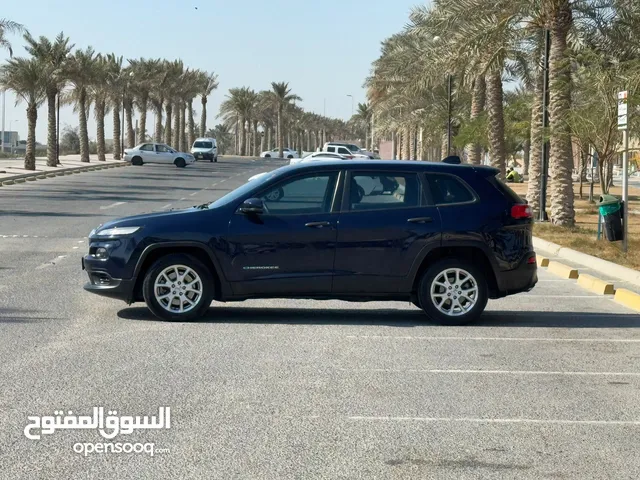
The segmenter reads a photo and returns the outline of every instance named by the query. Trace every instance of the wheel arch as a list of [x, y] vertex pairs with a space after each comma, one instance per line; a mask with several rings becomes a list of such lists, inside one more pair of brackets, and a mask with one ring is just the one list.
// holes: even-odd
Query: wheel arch
[[486, 272], [486, 279], [490, 299], [501, 297], [496, 274], [496, 269], [485, 249], [478, 245], [474, 244], [471, 245], [450, 245], [437, 247], [427, 252], [414, 270], [415, 272], [412, 277], [411, 294], [415, 295], [418, 289], [418, 286], [423, 274], [427, 269], [431, 265], [437, 261], [447, 258], [453, 258], [460, 259], [477, 266]]
[[228, 295], [228, 285], [222, 274], [222, 272], [216, 258], [207, 246], [198, 242], [172, 242], [152, 245], [146, 247], [137, 262], [134, 273], [135, 284], [133, 292], [133, 299], [136, 301], [142, 301], [142, 286], [145, 274], [150, 267], [160, 258], [169, 254], [185, 254], [190, 255], [197, 259], [207, 267], [210, 271], [214, 281], [214, 300], [219, 300]]

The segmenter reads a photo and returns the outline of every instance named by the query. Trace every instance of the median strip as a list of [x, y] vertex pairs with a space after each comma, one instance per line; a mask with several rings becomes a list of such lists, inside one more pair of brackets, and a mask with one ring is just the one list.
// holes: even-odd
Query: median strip
[[549, 261], [548, 266], [548, 271], [557, 275], [564, 278], [571, 279], [579, 279], [579, 274], [578, 270], [556, 261]]

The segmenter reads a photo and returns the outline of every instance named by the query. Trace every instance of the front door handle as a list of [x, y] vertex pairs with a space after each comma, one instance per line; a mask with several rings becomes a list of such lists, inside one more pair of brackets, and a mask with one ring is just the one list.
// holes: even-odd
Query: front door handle
[[432, 222], [432, 217], [418, 217], [416, 218], [411, 218], [407, 220], [410, 223], [422, 223], [420, 224], [428, 223]]
[[316, 228], [321, 228], [332, 225], [331, 224], [331, 223], [327, 221], [321, 221], [317, 222], [310, 222], [305, 224], [305, 227]]

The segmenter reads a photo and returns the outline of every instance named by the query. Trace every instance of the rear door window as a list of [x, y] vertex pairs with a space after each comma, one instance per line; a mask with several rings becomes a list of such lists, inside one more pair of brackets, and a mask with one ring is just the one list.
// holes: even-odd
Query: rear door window
[[467, 203], [475, 201], [475, 197], [468, 187], [456, 177], [452, 175], [430, 174], [427, 177], [433, 200], [436, 205], [445, 205]]
[[421, 189], [417, 174], [411, 173], [394, 174], [389, 172], [354, 172], [351, 177], [349, 188], [349, 210], [353, 211], [372, 210], [382, 210], [415, 207], [419, 206], [421, 202]]

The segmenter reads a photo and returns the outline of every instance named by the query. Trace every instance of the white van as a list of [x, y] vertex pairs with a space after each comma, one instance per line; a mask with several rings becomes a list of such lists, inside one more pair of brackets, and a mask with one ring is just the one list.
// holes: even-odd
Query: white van
[[218, 156], [217, 147], [217, 143], [215, 138], [197, 138], [194, 142], [192, 147], [191, 152], [197, 160], [205, 160], [207, 159], [211, 162], [217, 162]]

